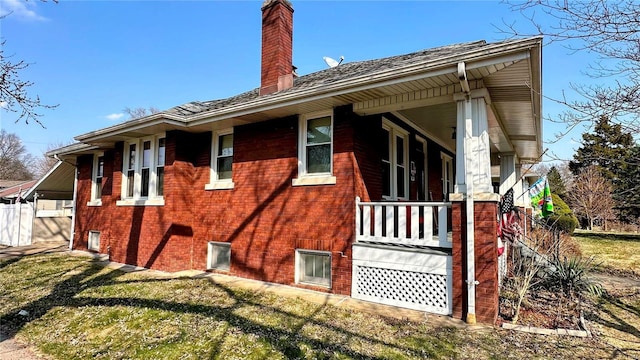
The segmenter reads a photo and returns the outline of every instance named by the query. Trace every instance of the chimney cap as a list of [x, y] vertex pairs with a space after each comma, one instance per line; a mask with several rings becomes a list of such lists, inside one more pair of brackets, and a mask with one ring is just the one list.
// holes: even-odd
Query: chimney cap
[[278, 3], [281, 3], [291, 9], [291, 11], [293, 11], [293, 7], [290, 1], [288, 0], [265, 0], [262, 5], [261, 10], [263, 11], [267, 8], [272, 6]]

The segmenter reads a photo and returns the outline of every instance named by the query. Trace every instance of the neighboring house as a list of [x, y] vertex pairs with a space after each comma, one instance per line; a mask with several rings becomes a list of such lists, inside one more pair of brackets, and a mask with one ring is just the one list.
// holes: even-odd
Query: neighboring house
[[[66, 241], [70, 240], [75, 166], [59, 161], [41, 179], [19, 182], [0, 191], [0, 245], [17, 246], [31, 245], [32, 243], [44, 241]], [[0, 187], [7, 182], [0, 181]]]
[[23, 196], [38, 180], [0, 180], [0, 203], [5, 204], [14, 204], [24, 198]]
[[261, 87], [226, 99], [191, 103], [75, 137], [80, 142], [50, 153], [77, 163], [76, 208], [72, 248], [107, 253], [112, 261], [167, 271], [200, 269], [300, 287], [463, 318], [470, 322], [494, 322], [498, 309], [497, 205], [500, 194], [513, 186], [517, 195], [523, 193], [520, 177], [520, 165], [537, 162], [542, 153], [541, 88], [541, 37], [489, 43], [479, 41], [440, 47], [387, 58], [349, 63], [296, 78], [292, 64], [292, 7], [286, 0], [269, 0], [263, 6]]

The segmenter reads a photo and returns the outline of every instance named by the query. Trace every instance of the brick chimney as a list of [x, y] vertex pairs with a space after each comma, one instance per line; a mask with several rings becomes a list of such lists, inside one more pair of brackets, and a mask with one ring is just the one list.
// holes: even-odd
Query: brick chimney
[[293, 8], [289, 0], [265, 0], [262, 7], [262, 44], [261, 67], [261, 78], [260, 95], [268, 94], [287, 89], [293, 87], [293, 76], [292, 53]]

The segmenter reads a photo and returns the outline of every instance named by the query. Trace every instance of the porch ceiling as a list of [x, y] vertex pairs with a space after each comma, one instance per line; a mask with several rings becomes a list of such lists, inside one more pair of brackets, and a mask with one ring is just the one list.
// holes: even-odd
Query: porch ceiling
[[[516, 153], [520, 162], [533, 162], [541, 155], [541, 125], [535, 105], [539, 98], [539, 89], [537, 93], [532, 86], [534, 73], [540, 70], [533, 67], [530, 57], [515, 61], [510, 61], [474, 68], [468, 72], [468, 78], [471, 82], [471, 89], [486, 88], [489, 94], [487, 110], [492, 153]], [[450, 150], [455, 151], [455, 141], [452, 137], [453, 130], [456, 126], [457, 109], [452, 94], [461, 93], [460, 83], [454, 73], [450, 73], [437, 76], [433, 78], [410, 81], [405, 84], [381, 87], [380, 91], [387, 96], [376, 99], [360, 99], [363, 104], [356, 112], [367, 114], [391, 112], [419, 127], [427, 135]], [[417, 100], [415, 94], [426, 90], [435, 92], [433, 96]], [[420, 87], [438, 84], [436, 88]]]

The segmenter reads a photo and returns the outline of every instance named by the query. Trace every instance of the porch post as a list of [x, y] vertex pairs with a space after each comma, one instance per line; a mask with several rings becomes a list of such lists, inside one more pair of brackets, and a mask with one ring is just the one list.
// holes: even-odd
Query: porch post
[[523, 185], [522, 172], [521, 165], [516, 164], [515, 167], [516, 182], [514, 186], [513, 186], [515, 198], [514, 201], [515, 206], [524, 208], [528, 201], [525, 197], [526, 197], [524, 184]]
[[[454, 202], [460, 202], [464, 211], [460, 211], [459, 222], [464, 217], [464, 230], [455, 239], [460, 238], [460, 243], [453, 246], [454, 279], [463, 279], [462, 283], [454, 284], [454, 314], [462, 313], [467, 323], [476, 324], [476, 310], [479, 310], [480, 320], [491, 322], [491, 314], [497, 314], [497, 302], [492, 300], [497, 294], [496, 281], [491, 281], [492, 277], [498, 273], [489, 265], [497, 260], [496, 210], [485, 206], [496, 201], [491, 179], [490, 148], [488, 130], [487, 105], [488, 93], [486, 89], [481, 89], [462, 94], [453, 95], [457, 105], [456, 176], [455, 194], [449, 198]], [[483, 274], [488, 269], [491, 274]], [[476, 245], [476, 236], [479, 241]], [[452, 206], [457, 209], [457, 204]]]
[[473, 183], [474, 193], [494, 193], [491, 181], [490, 143], [488, 132], [487, 108], [483, 92], [476, 97], [471, 99], [472, 111], [471, 117], [473, 126], [471, 156], [471, 163], [473, 167]]
[[[516, 161], [516, 157], [514, 153], [500, 153], [500, 182], [499, 193], [503, 195], [511, 188], [516, 184], [517, 180], [516, 167], [515, 165]], [[514, 195], [519, 196], [520, 194], [515, 192], [516, 190], [514, 188]]]
[[462, 99], [454, 97], [457, 102], [457, 106], [456, 147], [456, 159], [455, 164], [456, 174], [455, 176], [456, 180], [454, 188], [454, 192], [457, 194], [466, 194], [467, 190], [466, 183], [466, 159], [465, 155], [466, 151], [465, 130], [466, 125], [465, 110], [466, 100], [465, 102], [464, 96]]
[[[481, 193], [485, 194], [494, 192], [491, 179], [490, 144], [488, 132], [487, 103], [485, 99], [488, 95], [486, 89], [472, 90], [469, 95], [461, 94], [455, 94], [454, 99], [457, 103], [457, 127], [456, 131], [458, 135], [456, 139], [456, 179], [455, 192], [464, 195], [472, 182], [474, 194]], [[467, 119], [471, 121], [471, 135], [465, 144], [465, 128]], [[465, 181], [466, 174], [469, 173], [469, 181]]]

